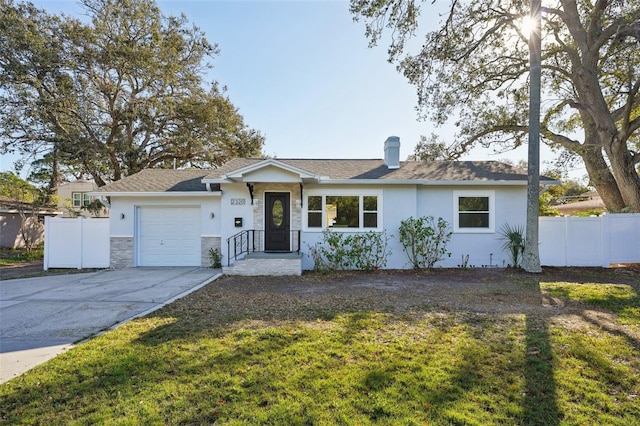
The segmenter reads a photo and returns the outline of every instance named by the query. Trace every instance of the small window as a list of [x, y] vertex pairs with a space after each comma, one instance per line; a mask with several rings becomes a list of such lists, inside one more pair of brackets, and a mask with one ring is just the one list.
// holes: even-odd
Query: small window
[[454, 199], [456, 214], [454, 228], [457, 232], [494, 232], [494, 222], [493, 218], [494, 214], [494, 194], [490, 191], [460, 191], [454, 193]]
[[322, 228], [322, 196], [308, 196], [308, 228]]
[[377, 202], [377, 196], [363, 196], [363, 224], [365, 228], [377, 228], [378, 209]]
[[82, 193], [72, 193], [72, 204], [74, 208], [81, 208], [82, 206]]
[[271, 219], [272, 217], [272, 223], [274, 226], [279, 228], [283, 224], [284, 220], [284, 209], [282, 201], [280, 199], [276, 199], [273, 203], [272, 208]]
[[76, 192], [72, 193], [72, 204], [73, 208], [80, 208], [84, 206], [88, 206], [91, 202], [91, 198], [88, 193], [87, 193]]

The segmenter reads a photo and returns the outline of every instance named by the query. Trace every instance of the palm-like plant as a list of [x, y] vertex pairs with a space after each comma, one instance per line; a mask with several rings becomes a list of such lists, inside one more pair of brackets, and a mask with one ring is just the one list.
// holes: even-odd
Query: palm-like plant
[[508, 252], [511, 259], [512, 265], [514, 267], [520, 267], [525, 247], [524, 225], [520, 225], [512, 226], [505, 222], [500, 231], [500, 240], [504, 241], [502, 248]]

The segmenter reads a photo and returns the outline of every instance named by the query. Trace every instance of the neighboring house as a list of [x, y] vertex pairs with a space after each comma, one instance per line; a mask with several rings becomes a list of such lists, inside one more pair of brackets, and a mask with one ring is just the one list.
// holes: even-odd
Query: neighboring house
[[[384, 159], [233, 159], [216, 170], [170, 170], [148, 169], [98, 189], [92, 195], [110, 198], [111, 267], [183, 265], [209, 266], [209, 249], [219, 249], [223, 256], [223, 265], [235, 265], [224, 272], [248, 274], [282, 274], [314, 268], [307, 249], [321, 239], [323, 230], [329, 228], [339, 232], [384, 231], [396, 236], [401, 220], [428, 215], [445, 218], [454, 233], [446, 249], [453, 254], [436, 265], [454, 267], [467, 255], [470, 265], [504, 266], [509, 257], [501, 248], [499, 230], [504, 224], [525, 225], [527, 171], [497, 162], [465, 161], [399, 162], [400, 138], [390, 136], [384, 144]], [[395, 237], [390, 243], [389, 269], [412, 267]], [[234, 260], [235, 251], [242, 257], [247, 248], [264, 254], [249, 256], [242, 262]], [[554, 184], [553, 180], [541, 176], [541, 185]]]
[[566, 216], [574, 215], [587, 212], [596, 212], [601, 213], [606, 211], [605, 205], [600, 196], [595, 190], [581, 195], [580, 196], [564, 199], [563, 203], [553, 206], [561, 215]]
[[26, 247], [25, 237], [34, 245], [39, 245], [43, 243], [44, 239], [44, 217], [60, 215], [62, 212], [52, 209], [39, 207], [35, 207], [30, 203], [23, 202], [6, 196], [0, 196], [0, 248], [22, 248]]
[[63, 217], [76, 217], [80, 216], [89, 217], [108, 217], [109, 213], [107, 208], [103, 206], [96, 214], [86, 209], [96, 197], [89, 196], [91, 192], [99, 188], [93, 180], [80, 179], [74, 181], [62, 183], [57, 188], [57, 195], [59, 199], [58, 208], [63, 211]]

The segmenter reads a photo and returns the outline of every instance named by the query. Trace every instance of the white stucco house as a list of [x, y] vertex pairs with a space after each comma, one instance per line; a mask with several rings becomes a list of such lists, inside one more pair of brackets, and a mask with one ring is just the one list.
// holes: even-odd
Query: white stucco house
[[[506, 164], [490, 161], [435, 161], [431, 162], [399, 161], [400, 138], [390, 137], [384, 142], [384, 159], [320, 159], [248, 158], [234, 159], [214, 170], [145, 170], [92, 192], [110, 206], [111, 267], [162, 266], [181, 265], [210, 266], [209, 249], [220, 249], [226, 273], [253, 274], [289, 274], [314, 268], [307, 248], [319, 241], [325, 228], [350, 233], [387, 230], [389, 234], [396, 235], [401, 221], [410, 217], [432, 216], [446, 219], [454, 233], [446, 249], [453, 254], [435, 266], [454, 267], [467, 255], [470, 265], [503, 265], [509, 257], [501, 249], [499, 231], [502, 224], [525, 225], [527, 172]], [[391, 238], [387, 269], [411, 268], [397, 238]], [[541, 176], [541, 185], [554, 184], [553, 180]]]

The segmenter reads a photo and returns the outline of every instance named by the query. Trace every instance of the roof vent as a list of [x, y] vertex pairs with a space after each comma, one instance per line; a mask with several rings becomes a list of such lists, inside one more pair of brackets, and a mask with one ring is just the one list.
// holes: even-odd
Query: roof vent
[[390, 169], [398, 169], [400, 166], [399, 162], [400, 148], [400, 141], [399, 137], [395, 136], [391, 136], [386, 139], [384, 146], [384, 164]]

